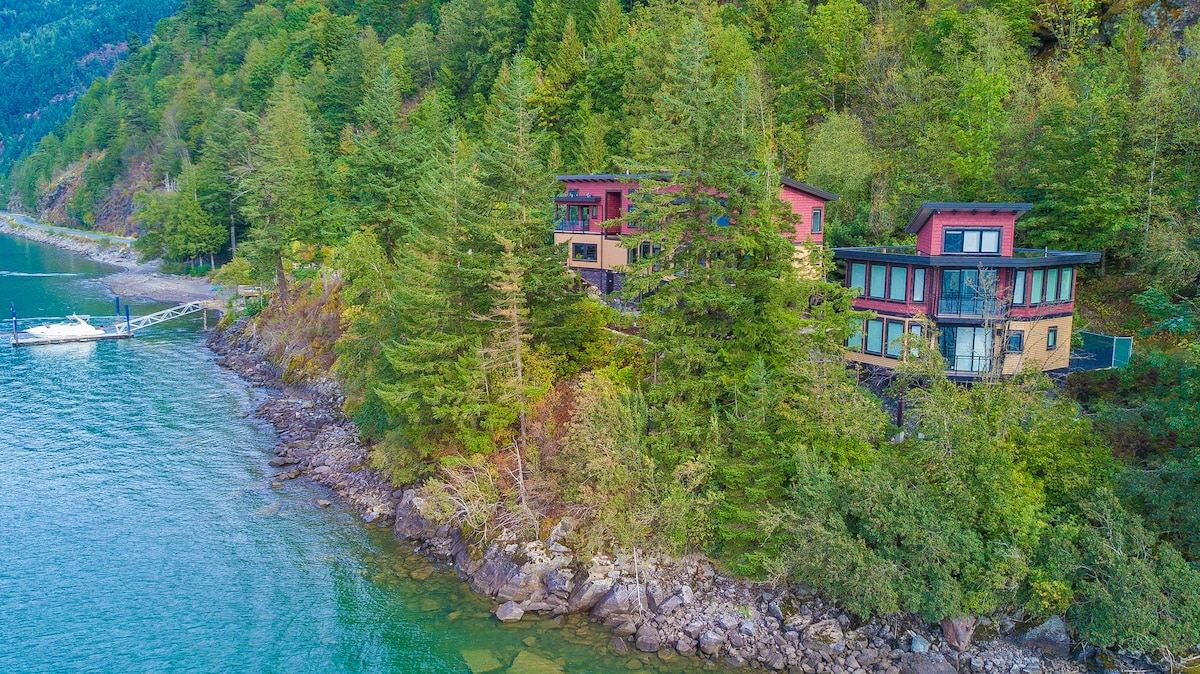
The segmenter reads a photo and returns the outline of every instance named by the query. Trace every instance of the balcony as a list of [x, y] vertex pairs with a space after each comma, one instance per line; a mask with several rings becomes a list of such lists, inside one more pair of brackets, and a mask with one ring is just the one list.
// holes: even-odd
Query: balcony
[[938, 317], [953, 316], [958, 316], [988, 318], [999, 318], [1003, 311], [1003, 305], [996, 298], [972, 292], [966, 293], [943, 293], [938, 297], [937, 312]]
[[555, 223], [555, 232], [584, 233], [589, 232], [589, 222], [586, 220], [559, 218]]

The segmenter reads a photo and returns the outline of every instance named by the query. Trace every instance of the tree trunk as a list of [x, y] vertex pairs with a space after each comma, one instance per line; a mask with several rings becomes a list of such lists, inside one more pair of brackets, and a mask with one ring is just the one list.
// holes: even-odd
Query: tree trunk
[[278, 252], [275, 254], [276, 280], [277, 291], [279, 302], [282, 309], [288, 307], [288, 291], [286, 275], [282, 260], [282, 254]]

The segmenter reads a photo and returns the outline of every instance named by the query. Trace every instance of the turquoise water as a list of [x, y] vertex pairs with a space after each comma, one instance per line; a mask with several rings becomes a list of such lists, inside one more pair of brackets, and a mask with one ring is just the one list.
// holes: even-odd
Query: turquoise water
[[[338, 505], [322, 511], [313, 501], [330, 493], [302, 479], [272, 490], [268, 478], [273, 432], [246, 416], [256, 405], [255, 391], [214, 364], [203, 342], [199, 320], [181, 319], [129, 340], [10, 349], [0, 345], [0, 672], [468, 672], [467, 658], [480, 670], [605, 672], [639, 668], [664, 671], [698, 669], [699, 660], [620, 657], [606, 653], [607, 631], [575, 617], [559, 624], [544, 619], [503, 626], [449, 570], [435, 568], [384, 529], [364, 525]], [[14, 301], [20, 315], [113, 314], [112, 296], [93, 280], [112, 270], [48, 247], [0, 236], [0, 306]], [[134, 303], [134, 315], [160, 306]]]

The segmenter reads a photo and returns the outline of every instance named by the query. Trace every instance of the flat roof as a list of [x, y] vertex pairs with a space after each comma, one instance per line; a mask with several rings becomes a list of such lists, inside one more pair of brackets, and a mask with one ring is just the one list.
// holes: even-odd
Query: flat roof
[[1047, 267], [1066, 265], [1094, 264], [1100, 261], [1100, 253], [1090, 252], [1019, 248], [1014, 250], [1014, 256], [976, 255], [947, 255], [931, 256], [918, 253], [914, 245], [837, 248], [833, 249], [835, 259], [887, 262], [934, 267], [967, 267], [1008, 268]]
[[[648, 174], [644, 173], [634, 174], [616, 174], [607, 173], [599, 174], [557, 175], [556, 179], [563, 182], [570, 181], [614, 181], [633, 180], [650, 176], [657, 178], [667, 178], [672, 174], [662, 173]], [[825, 191], [784, 176], [780, 178], [782, 184], [793, 189], [803, 192], [823, 201], [834, 201], [839, 199], [839, 195]]]
[[924, 202], [905, 228], [906, 233], [915, 233], [922, 229], [932, 215], [944, 211], [969, 211], [973, 212], [988, 211], [995, 213], [1006, 211], [1013, 212], [1016, 218], [1031, 210], [1033, 206], [1029, 203], [962, 202]]

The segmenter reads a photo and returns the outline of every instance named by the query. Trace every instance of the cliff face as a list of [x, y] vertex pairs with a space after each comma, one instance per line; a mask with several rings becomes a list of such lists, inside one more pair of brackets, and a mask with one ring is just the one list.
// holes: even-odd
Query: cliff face
[[[39, 221], [73, 227], [80, 227], [122, 236], [135, 236], [139, 227], [132, 217], [137, 208], [133, 198], [136, 193], [153, 189], [150, 160], [140, 157], [128, 163], [130, 168], [123, 172], [111, 186], [106, 189], [98, 201], [89, 221], [83, 221], [72, 214], [71, 203], [84, 183], [85, 172], [89, 164], [103, 158], [104, 153], [99, 153], [71, 165], [48, 184], [39, 196], [33, 210]], [[28, 211], [28, 205], [10, 199], [9, 210]]]

